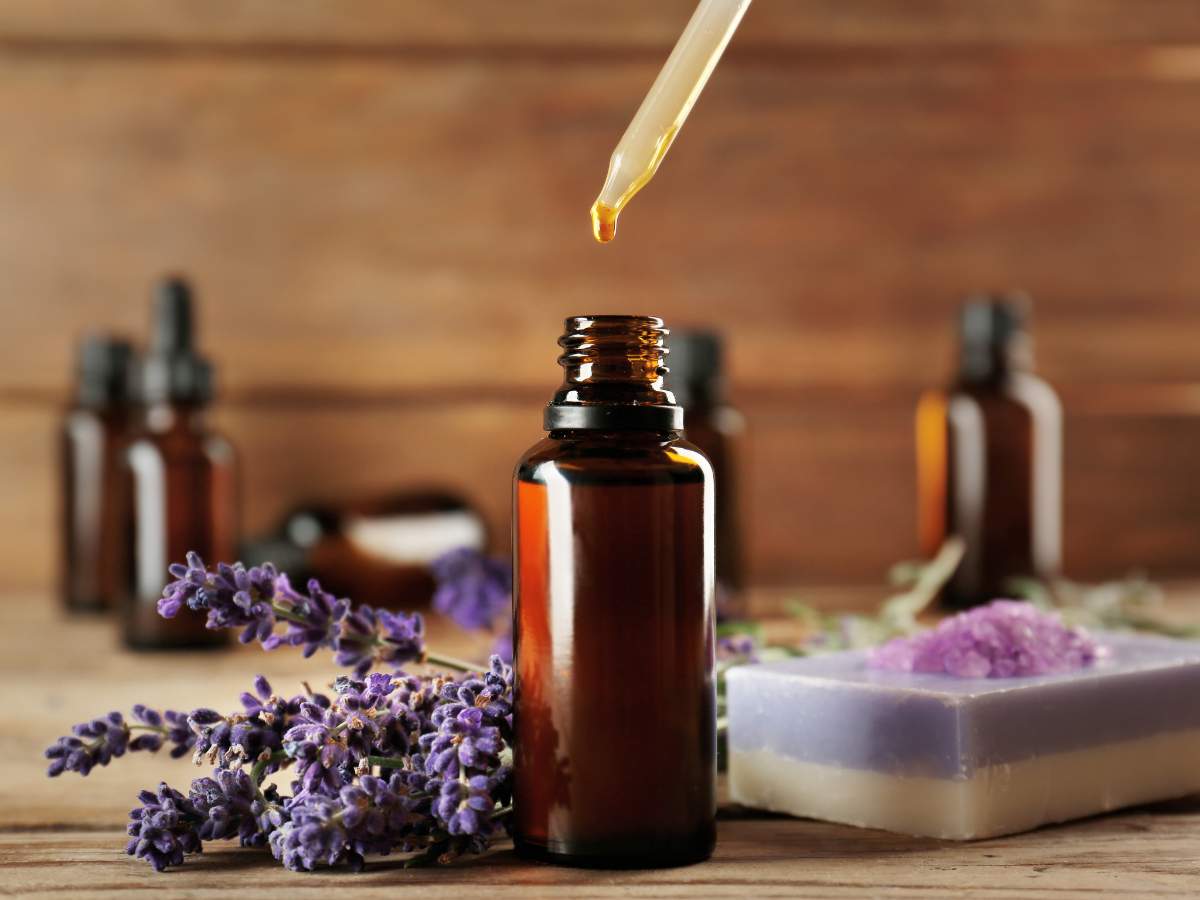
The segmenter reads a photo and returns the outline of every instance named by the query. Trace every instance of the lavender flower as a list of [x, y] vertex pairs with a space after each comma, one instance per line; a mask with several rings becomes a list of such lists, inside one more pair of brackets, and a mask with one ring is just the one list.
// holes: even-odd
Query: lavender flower
[[297, 871], [311, 871], [322, 864], [332, 866], [344, 863], [354, 870], [361, 869], [366, 854], [385, 855], [397, 849], [410, 850], [424, 844], [421, 823], [427, 817], [415, 812], [421, 804], [401, 775], [394, 775], [388, 780], [373, 776], [363, 776], [358, 783], [344, 786], [333, 796], [310, 794], [297, 798], [288, 809], [290, 820], [270, 836], [272, 853], [288, 868]]
[[466, 780], [449, 780], [443, 783], [435, 808], [437, 816], [446, 823], [450, 835], [472, 835], [489, 836], [494, 827], [491, 814], [496, 808], [491, 794], [495, 781], [484, 774], [472, 776]]
[[188, 753], [194, 745], [195, 738], [185, 714], [171, 710], [160, 713], [141, 704], [136, 704], [132, 710], [134, 718], [148, 729], [130, 739], [129, 750], [156, 752], [166, 743], [172, 745], [169, 753], [172, 758], [178, 758]]
[[346, 618], [336, 643], [338, 664], [355, 670], [361, 676], [376, 662], [391, 665], [398, 668], [407, 663], [420, 660], [424, 654], [424, 623], [420, 614], [407, 615], [361, 606]]
[[[174, 564], [168, 571], [176, 579], [167, 585], [158, 604], [159, 614], [170, 619], [185, 607], [207, 611], [208, 629], [241, 628], [240, 642], [258, 641], [267, 651], [286, 646], [301, 647], [306, 658], [321, 649], [335, 650], [338, 663], [364, 675], [376, 662], [398, 668], [425, 658], [423, 622], [419, 614], [406, 615], [364, 606], [353, 608], [347, 599], [340, 599], [322, 589], [317, 580], [309, 580], [306, 595], [294, 589], [285, 573], [279, 573], [272, 564], [247, 569], [240, 563], [230, 565], [222, 563], [210, 571], [198, 554], [188, 553], [186, 565]], [[274, 630], [280, 622], [285, 626], [282, 632]]]
[[[241, 709], [227, 714], [205, 707], [185, 713], [135, 706], [129, 719], [115, 712], [78, 726], [46, 751], [51, 776], [70, 770], [84, 774], [129, 751], [170, 749], [171, 755], [207, 759], [216, 767], [210, 776], [194, 780], [187, 797], [163, 784], [140, 795], [140, 806], [131, 812], [129, 852], [161, 870], [178, 864], [208, 841], [236, 839], [249, 848], [267, 846], [288, 868], [310, 870], [320, 865], [362, 866], [366, 856], [402, 852], [446, 862], [461, 854], [483, 852], [511, 819], [511, 771], [506, 761], [512, 734], [512, 669], [495, 656], [484, 671], [469, 671], [469, 664], [426, 653], [422, 618], [350, 604], [309, 583], [306, 594], [293, 589], [286, 575], [267, 565], [252, 569], [221, 564], [211, 571], [192, 553], [184, 566], [175, 566], [159, 607], [169, 617], [185, 607], [207, 610], [209, 628], [241, 628], [243, 641], [259, 641], [266, 649], [296, 645], [308, 655], [327, 648], [354, 673], [336, 680], [332, 697], [310, 691], [290, 698], [279, 697], [262, 675], [240, 696]], [[397, 665], [435, 660], [465, 673], [456, 677], [369, 673], [372, 664]], [[262, 782], [267, 773], [286, 769], [293, 774], [290, 797]]]
[[461, 548], [449, 552], [436, 559], [431, 566], [437, 586], [433, 599], [433, 608], [467, 630], [490, 629], [501, 619], [510, 616], [512, 589], [512, 567], [507, 560], [491, 558], [471, 548]]
[[263, 793], [253, 778], [243, 770], [217, 768], [212, 776], [193, 780], [188, 797], [201, 822], [197, 831], [198, 837], [204, 841], [238, 838], [242, 846], [265, 846], [270, 833], [283, 824], [286, 818], [275, 789], [271, 786]]
[[946, 674], [966, 678], [997, 678], [1048, 674], [1076, 670], [1092, 664], [1102, 650], [1083, 630], [1066, 627], [1057, 615], [1043, 612], [1028, 603], [1010, 600], [996, 600], [991, 603], [946, 619], [933, 630], [908, 638], [897, 638], [871, 651], [867, 661], [871, 667], [896, 671]]
[[272, 602], [276, 592], [277, 572], [272, 564], [247, 569], [240, 564], [219, 564], [215, 573], [208, 572], [199, 554], [188, 552], [185, 565], [172, 564], [167, 571], [177, 579], [166, 586], [158, 603], [158, 613], [164, 617], [172, 618], [185, 606], [193, 610], [207, 610], [207, 627], [212, 629], [241, 628], [240, 642], [263, 641], [271, 634], [275, 625], [275, 612]]
[[145, 859], [158, 871], [183, 864], [185, 854], [200, 852], [202, 848], [198, 827], [203, 817], [188, 799], [164, 783], [160, 783], [157, 793], [145, 790], [138, 795], [142, 806], [129, 812], [131, 821], [127, 830], [131, 838], [125, 850], [129, 855]]
[[284, 634], [272, 634], [262, 642], [265, 649], [272, 650], [282, 646], [302, 646], [305, 659], [311, 656], [320, 648], [336, 648], [343, 623], [350, 611], [349, 600], [337, 598], [323, 590], [315, 578], [308, 582], [308, 595], [299, 594], [291, 586], [285, 574], [277, 578], [278, 606], [286, 612], [287, 629]]
[[502, 745], [499, 728], [484, 723], [484, 710], [474, 707], [464, 709], [453, 717], [443, 718], [437, 733], [422, 735], [421, 744], [428, 756], [427, 769], [431, 774], [442, 774], [448, 777], [458, 777], [461, 767], [478, 767], [493, 764]]
[[128, 746], [129, 732], [120, 713], [111, 711], [107, 716], [74, 726], [72, 735], [62, 737], [52, 746], [45, 751], [45, 756], [53, 760], [48, 771], [52, 778], [67, 770], [77, 771], [86, 776], [95, 765], [107, 765], [112, 758], [124, 755]]
[[[166, 743], [172, 744], [171, 757], [179, 757], [190, 751], [197, 738], [187, 726], [187, 719], [183, 714], [172, 711], [161, 713], [138, 704], [133, 711], [136, 722], [131, 726], [119, 712], [110, 712], [105, 716], [74, 726], [71, 735], [60, 737], [44, 754], [51, 762], [48, 768], [48, 776], [55, 777], [66, 771], [73, 771], [85, 776], [95, 767], [108, 765], [111, 760], [122, 756], [128, 751], [157, 752]], [[130, 739], [134, 729], [144, 732]]]
[[345, 862], [355, 869], [362, 868], [362, 857], [352, 856], [337, 799], [318, 793], [309, 793], [295, 800], [289, 807], [290, 821], [272, 834], [269, 840], [273, 855], [289, 869], [296, 871], [312, 871], [321, 863], [332, 866]]
[[299, 778], [297, 784], [302, 792], [315, 793], [337, 790], [353, 777], [353, 768], [343, 714], [335, 708], [324, 709], [314, 704], [305, 704], [284, 737], [286, 754], [294, 760]]

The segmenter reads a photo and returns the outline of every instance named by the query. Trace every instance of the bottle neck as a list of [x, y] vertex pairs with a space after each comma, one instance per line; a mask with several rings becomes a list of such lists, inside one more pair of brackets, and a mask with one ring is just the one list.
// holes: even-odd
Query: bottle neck
[[682, 411], [671, 392], [664, 387], [667, 330], [659, 318], [639, 316], [586, 316], [567, 319], [565, 332], [558, 342], [564, 351], [558, 360], [564, 371], [563, 382], [546, 409], [545, 426], [547, 430], [650, 431], [678, 431], [682, 426]]
[[960, 349], [958, 380], [965, 384], [996, 384], [1005, 382], [1015, 374], [1031, 371], [1033, 362], [1030, 341], [1024, 331], [1008, 337], [1005, 341], [978, 343], [964, 342]]

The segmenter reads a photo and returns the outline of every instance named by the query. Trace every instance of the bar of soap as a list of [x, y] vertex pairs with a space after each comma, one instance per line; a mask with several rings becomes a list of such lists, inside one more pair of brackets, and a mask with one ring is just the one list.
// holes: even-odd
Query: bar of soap
[[967, 679], [938, 674], [899, 673], [868, 668], [864, 652], [846, 652], [733, 668], [727, 675], [730, 792], [734, 802], [767, 810], [920, 836], [959, 840], [993, 837], [1137, 804], [1200, 793], [1200, 643], [1137, 635], [1099, 634], [1105, 655], [1084, 669], [1061, 674], [1011, 678]]

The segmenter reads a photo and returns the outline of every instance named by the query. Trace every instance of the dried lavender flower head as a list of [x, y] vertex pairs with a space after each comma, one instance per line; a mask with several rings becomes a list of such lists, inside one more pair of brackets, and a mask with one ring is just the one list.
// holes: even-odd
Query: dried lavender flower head
[[897, 638], [874, 649], [868, 655], [868, 667], [892, 671], [942, 674], [964, 678], [998, 678], [1053, 674], [1081, 669], [1093, 663], [1103, 651], [1085, 631], [1066, 626], [1057, 614], [1044, 612], [1029, 603], [1011, 600], [995, 600], [988, 604], [948, 618], [932, 630], [910, 637]]

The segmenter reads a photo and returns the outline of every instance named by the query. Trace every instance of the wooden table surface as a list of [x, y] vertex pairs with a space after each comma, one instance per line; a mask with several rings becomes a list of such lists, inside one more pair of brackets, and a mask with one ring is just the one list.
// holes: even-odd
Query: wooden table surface
[[[285, 871], [266, 853], [235, 848], [209, 850], [164, 875], [124, 854], [124, 822], [138, 790], [164, 780], [183, 790], [198, 771], [187, 761], [134, 753], [83, 779], [73, 774], [47, 780], [41, 751], [73, 723], [113, 709], [127, 711], [134, 702], [179, 708], [207, 705], [232, 709], [255, 673], [263, 672], [280, 692], [333, 679], [334, 668], [287, 651], [270, 654], [246, 647], [224, 655], [133, 655], [119, 651], [110, 622], [61, 618], [47, 598], [0, 597], [0, 706], [4, 720], [0, 743], [4, 762], [0, 785], [0, 894], [93, 895], [142, 890], [168, 896], [252, 896], [288, 892], [298, 896], [326, 894], [332, 889], [353, 889], [356, 896], [464, 897], [473, 888], [493, 897], [978, 897], [1065, 898], [1105, 891], [1120, 897], [1200, 897], [1200, 797], [1127, 811], [1007, 838], [961, 844], [723, 808], [715, 857], [702, 865], [663, 871], [601, 872], [567, 869], [519, 861], [506, 843], [489, 855], [442, 868], [407, 870], [387, 859], [369, 863], [364, 873], [297, 874]], [[433, 646], [483, 658], [485, 646], [466, 643], [435, 622], [430, 626]]]

